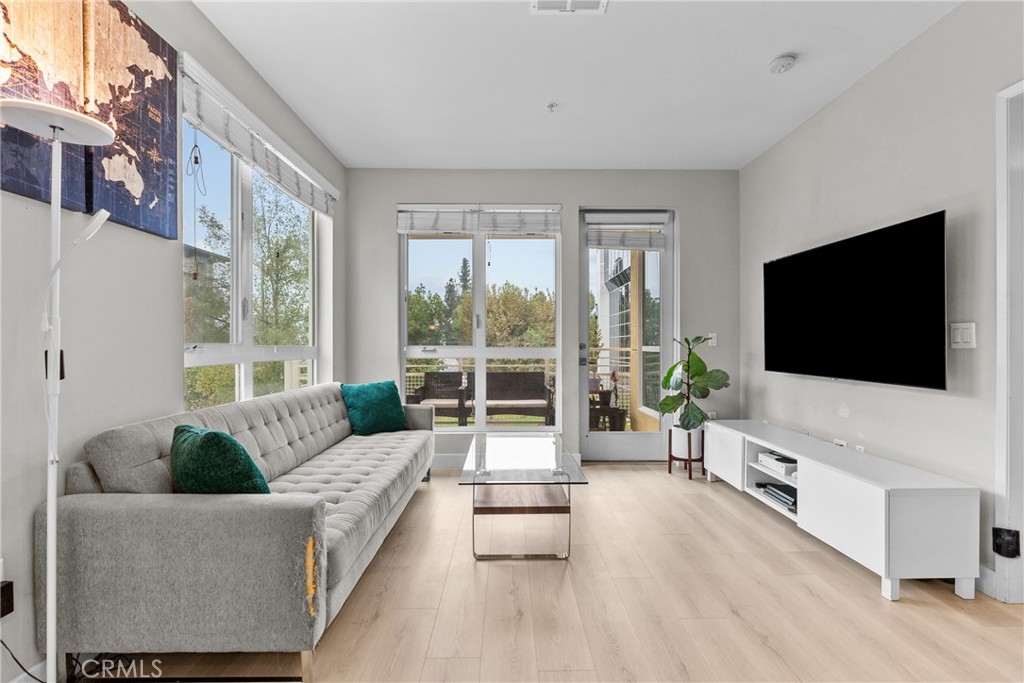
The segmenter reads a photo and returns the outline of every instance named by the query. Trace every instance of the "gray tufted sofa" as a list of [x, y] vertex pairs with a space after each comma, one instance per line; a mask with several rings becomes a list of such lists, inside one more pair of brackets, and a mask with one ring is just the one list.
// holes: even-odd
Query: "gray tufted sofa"
[[[105, 431], [85, 443], [86, 460], [66, 468], [66, 494], [58, 500], [58, 641], [61, 652], [302, 652], [304, 681], [310, 674], [313, 647], [341, 607], [430, 468], [434, 450], [432, 407], [406, 406], [407, 431], [354, 436], [338, 384], [326, 384], [157, 419]], [[193, 495], [172, 493], [169, 455], [174, 428], [183, 423], [229, 432], [245, 447], [270, 484], [271, 495]], [[36, 577], [37, 633], [42, 647], [45, 631], [45, 505], [36, 514]]]

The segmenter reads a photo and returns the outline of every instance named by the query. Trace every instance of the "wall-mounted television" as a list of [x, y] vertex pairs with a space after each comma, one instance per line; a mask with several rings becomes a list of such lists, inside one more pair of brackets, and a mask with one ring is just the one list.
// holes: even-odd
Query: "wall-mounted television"
[[945, 211], [941, 211], [767, 262], [763, 266], [765, 370], [770, 371], [943, 390], [946, 386], [946, 302]]

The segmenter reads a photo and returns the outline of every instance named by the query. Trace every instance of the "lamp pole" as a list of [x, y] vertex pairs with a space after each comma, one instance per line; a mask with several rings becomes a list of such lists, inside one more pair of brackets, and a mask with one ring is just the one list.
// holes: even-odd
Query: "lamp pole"
[[[48, 335], [46, 370], [47, 467], [46, 620], [46, 681], [55, 683], [57, 679], [57, 505], [59, 455], [59, 405], [61, 360], [60, 295], [62, 169], [62, 142], [91, 146], [104, 146], [114, 142], [114, 132], [109, 126], [80, 113], [45, 103], [18, 99], [0, 99], [0, 122], [51, 141], [50, 248], [47, 306], [44, 330]], [[86, 229], [86, 239], [99, 227], [94, 219]], [[108, 214], [104, 211], [98, 214], [100, 226]]]

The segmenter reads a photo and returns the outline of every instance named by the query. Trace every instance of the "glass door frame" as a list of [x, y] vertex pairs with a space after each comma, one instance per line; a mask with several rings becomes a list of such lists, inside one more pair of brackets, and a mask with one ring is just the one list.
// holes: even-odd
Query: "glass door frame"
[[[641, 251], [659, 251], [661, 255], [659, 266], [661, 293], [660, 318], [661, 330], [660, 377], [671, 367], [677, 353], [673, 340], [678, 334], [675, 312], [678, 260], [674, 248], [679, 213], [674, 209], [653, 209], [649, 207], [638, 209], [581, 207], [579, 214], [580, 237], [579, 242], [579, 326], [580, 334], [578, 346], [579, 441], [582, 460], [611, 461], [638, 461], [667, 460], [670, 419], [659, 418], [660, 430], [651, 432], [611, 431], [590, 431], [589, 374], [589, 337], [590, 251], [587, 234], [590, 229], [584, 218], [585, 213], [602, 211], [633, 212], [666, 211], [672, 216], [665, 229], [666, 244], [664, 250], [648, 249]], [[642, 384], [630, 388], [642, 392]]]
[[[486, 343], [487, 321], [486, 299], [487, 241], [489, 237], [511, 237], [506, 234], [495, 234], [474, 231], [461, 233], [440, 233], [449, 238], [463, 238], [471, 241], [471, 259], [473, 318], [473, 345], [408, 345], [409, 249], [409, 234], [399, 234], [399, 331], [401, 342], [399, 349], [399, 367], [400, 393], [405, 397], [405, 382], [408, 360], [435, 359], [445, 357], [472, 360], [474, 368], [474, 396], [473, 423], [465, 426], [443, 426], [435, 429], [446, 433], [507, 432], [563, 432], [562, 398], [564, 394], [564, 379], [570, 375], [563, 370], [562, 346], [563, 334], [562, 318], [564, 291], [562, 276], [560, 234], [521, 234], [522, 239], [550, 239], [554, 242], [555, 322], [555, 347], [488, 347]], [[554, 425], [488, 426], [486, 412], [487, 362], [496, 358], [507, 359], [534, 359], [555, 361]], [[485, 407], [483, 411], [477, 410], [480, 405]]]

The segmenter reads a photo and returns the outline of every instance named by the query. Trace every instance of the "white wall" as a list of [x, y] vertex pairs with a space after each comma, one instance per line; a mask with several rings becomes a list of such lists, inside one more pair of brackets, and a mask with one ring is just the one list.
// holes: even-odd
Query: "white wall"
[[[681, 233], [676, 241], [680, 267], [677, 272], [683, 333], [689, 336], [709, 331], [719, 332], [719, 347], [707, 350], [707, 361], [730, 372], [738, 385], [739, 356], [738, 278], [738, 173], [730, 171], [472, 171], [348, 169], [347, 277], [336, 283], [336, 298], [347, 296], [347, 335], [335, 340], [335, 354], [346, 354], [348, 372], [344, 380], [353, 382], [398, 379], [401, 344], [399, 340], [399, 242], [396, 230], [397, 203], [562, 203], [562, 306], [563, 352], [559, 361], [563, 374], [563, 432], [567, 447], [578, 452], [579, 399], [576, 358], [579, 333], [579, 208], [659, 208], [676, 210]], [[723, 417], [739, 415], [739, 391], [731, 389], [716, 394], [706, 405]], [[454, 452], [457, 440], [440, 439], [438, 452]]]
[[[971, 482], [983, 489], [982, 562], [989, 567], [993, 500], [994, 437], [995, 93], [1022, 78], [1024, 47], [1021, 3], [963, 3], [740, 172], [741, 228], [741, 352], [743, 412], [750, 418], [765, 418], [784, 426], [803, 428], [822, 438], [840, 437], [878, 454]], [[949, 351], [947, 392], [938, 392], [763, 372], [762, 263], [774, 258], [941, 209], [947, 210], [948, 320], [977, 322], [978, 349]], [[865, 351], [885, 363], [886, 348], [901, 342], [872, 333]], [[842, 315], [829, 309], [825, 299], [822, 315]], [[864, 277], [879, 277], [865, 264]]]
[[[64, 464], [80, 459], [83, 441], [106, 428], [182, 410], [182, 242], [166, 240], [109, 222], [94, 239], [83, 245], [62, 271], [63, 342], [68, 376], [62, 384], [60, 452]], [[32, 519], [35, 508], [45, 500], [45, 422], [43, 416], [42, 335], [39, 329], [43, 291], [48, 271], [48, 205], [2, 192], [0, 211], [0, 285], [3, 337], [0, 364], [3, 380], [0, 396], [2, 475], [0, 482], [0, 517], [3, 523], [2, 546], [5, 578], [15, 581], [15, 612], [3, 620], [3, 637], [26, 666], [36, 663], [44, 656], [36, 650], [32, 585]], [[190, 2], [130, 2], [140, 16], [177, 49], [191, 51], [204, 66], [335, 185], [344, 188], [344, 168]], [[85, 215], [64, 211], [64, 244], [66, 248], [85, 224]], [[0, 663], [0, 680], [9, 680], [21, 673], [5, 653]], [[343, 216], [334, 222], [336, 231], [341, 229]]]

